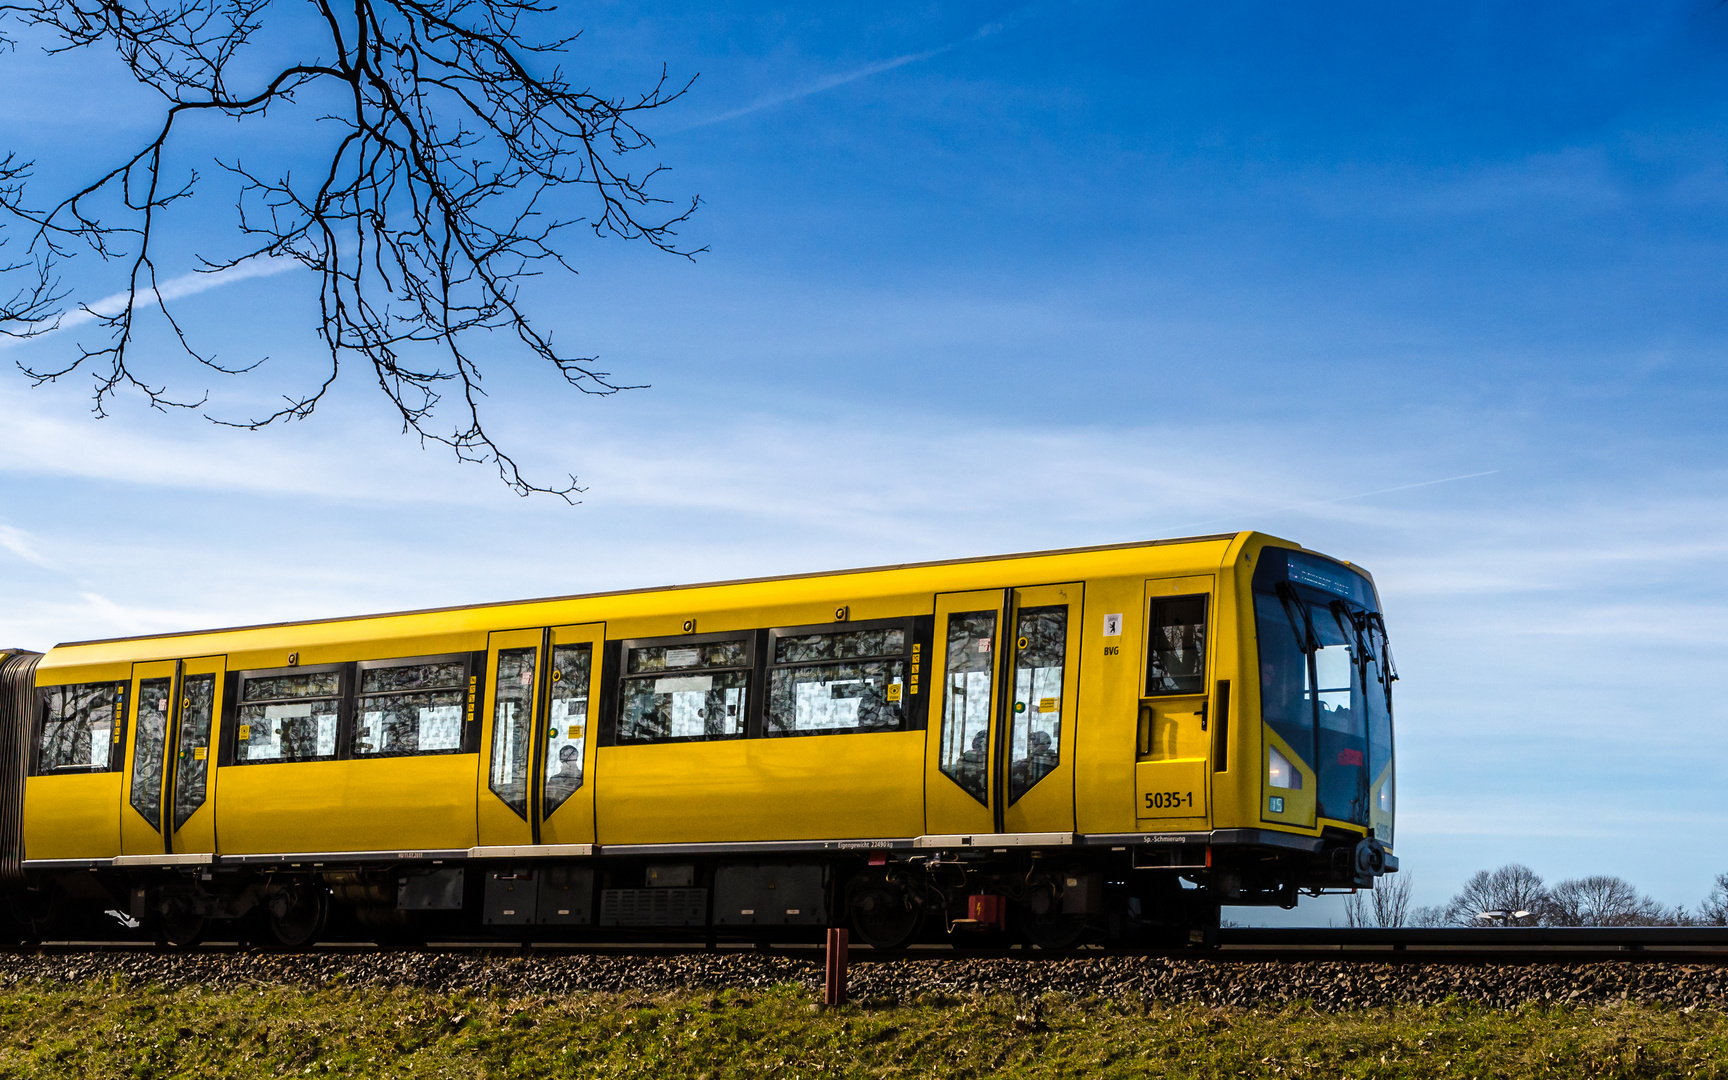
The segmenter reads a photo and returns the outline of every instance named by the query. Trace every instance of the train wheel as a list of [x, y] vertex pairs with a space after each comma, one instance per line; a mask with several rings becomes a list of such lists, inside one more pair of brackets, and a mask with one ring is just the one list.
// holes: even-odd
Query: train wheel
[[10, 906], [14, 933], [17, 943], [25, 945], [38, 945], [46, 939], [56, 919], [57, 907], [48, 896], [38, 893], [27, 893], [13, 899]]
[[328, 915], [328, 903], [326, 893], [320, 884], [310, 881], [297, 881], [274, 887], [267, 901], [268, 921], [271, 933], [277, 943], [286, 948], [300, 948], [314, 943], [324, 928]]
[[849, 890], [849, 921], [859, 941], [876, 949], [894, 949], [904, 947], [916, 937], [921, 923], [921, 910], [903, 888], [881, 878], [865, 878]]
[[172, 949], [188, 949], [196, 947], [204, 938], [208, 924], [205, 917], [196, 913], [187, 903], [169, 903], [156, 921], [155, 928], [156, 939], [159, 946]]
[[1076, 945], [1087, 929], [1086, 916], [1079, 914], [1064, 914], [1061, 909], [1061, 902], [1054, 889], [1046, 881], [1031, 885], [1025, 898], [1017, 904], [1014, 911], [1016, 927], [1029, 945], [1042, 949], [1064, 949]]

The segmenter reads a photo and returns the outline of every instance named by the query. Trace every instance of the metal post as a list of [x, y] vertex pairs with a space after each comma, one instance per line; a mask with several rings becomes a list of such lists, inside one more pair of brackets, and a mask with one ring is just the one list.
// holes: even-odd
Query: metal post
[[832, 928], [827, 931], [824, 1005], [830, 1007], [844, 1004], [847, 996], [847, 972], [849, 953], [849, 930], [842, 928]]

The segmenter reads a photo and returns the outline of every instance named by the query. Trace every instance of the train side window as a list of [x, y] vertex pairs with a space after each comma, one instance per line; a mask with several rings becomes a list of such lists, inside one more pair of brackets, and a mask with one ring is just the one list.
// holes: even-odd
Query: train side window
[[42, 692], [42, 724], [38, 739], [36, 773], [42, 775], [59, 772], [104, 772], [118, 769], [123, 758], [120, 748], [124, 735], [125, 700], [127, 684], [123, 682], [104, 682], [51, 687]]
[[1154, 600], [1151, 605], [1145, 695], [1204, 694], [1204, 669], [1207, 611], [1205, 594]]
[[342, 693], [340, 664], [321, 668], [262, 673], [242, 673], [235, 731], [236, 764], [329, 760], [337, 757], [337, 731]]
[[621, 676], [616, 740], [619, 745], [743, 737], [745, 733], [750, 684], [753, 668], [753, 634], [687, 636], [656, 641], [624, 642], [624, 670]]
[[837, 629], [825, 627], [771, 630], [768, 707], [763, 734], [773, 737], [905, 730], [909, 711], [908, 676], [912, 641], [910, 619], [887, 624]]
[[460, 753], [463, 747], [464, 713], [469, 675], [467, 658], [462, 655], [362, 662], [358, 664], [355, 721], [350, 746], [352, 757], [363, 758]]

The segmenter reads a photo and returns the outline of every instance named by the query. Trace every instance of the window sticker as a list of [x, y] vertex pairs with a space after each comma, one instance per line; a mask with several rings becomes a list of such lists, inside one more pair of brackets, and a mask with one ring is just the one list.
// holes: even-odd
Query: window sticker
[[659, 694], [670, 694], [692, 692], [706, 693], [713, 688], [714, 676], [684, 676], [660, 678], [655, 680], [655, 692]]
[[1103, 636], [1107, 637], [1122, 636], [1122, 613], [1105, 614], [1103, 624]]

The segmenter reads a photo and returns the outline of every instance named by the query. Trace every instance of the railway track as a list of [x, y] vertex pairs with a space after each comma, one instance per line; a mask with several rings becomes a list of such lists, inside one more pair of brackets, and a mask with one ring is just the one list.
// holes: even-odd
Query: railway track
[[[1132, 949], [1087, 947], [1059, 950], [1032, 949], [1023, 946], [976, 948], [931, 945], [884, 951], [854, 945], [849, 952], [851, 965], [923, 961], [1043, 961], [1157, 958], [1226, 964], [1278, 962], [1344, 962], [1386, 964], [1569, 964], [1589, 962], [1644, 962], [1728, 965], [1728, 927], [1553, 928], [1549, 927], [1468, 928], [1226, 928], [1219, 931], [1214, 946], [1177, 949]], [[332, 942], [291, 952], [335, 957], [379, 954], [523, 959], [589, 956], [619, 958], [766, 956], [821, 963], [826, 953], [821, 943], [786, 943], [762, 946], [745, 943], [634, 942], [630, 943], [560, 942], [437, 941], [415, 946], [381, 946], [368, 942]], [[83, 954], [155, 954], [163, 952], [150, 941], [114, 940], [110, 941], [55, 941], [4, 950], [12, 956], [73, 956]], [[260, 950], [242, 943], [217, 941], [163, 955], [290, 954], [282, 950]]]
[[[1465, 1003], [1494, 1009], [1533, 1006], [1608, 1007], [1628, 1001], [1728, 1013], [1728, 933], [1694, 928], [1546, 932], [1286, 930], [1229, 928], [1215, 948], [1162, 952], [1091, 949], [1066, 950], [914, 948], [880, 952], [860, 947], [850, 952], [844, 999], [879, 1004], [957, 1004], [984, 995], [1037, 1000], [1054, 993], [1078, 1000], [1191, 1003], [1230, 1008], [1299, 1006], [1327, 1011]], [[404, 989], [436, 996], [505, 995], [533, 1000], [596, 993], [645, 1001], [670, 994], [710, 1009], [799, 986], [823, 1001], [829, 976], [824, 950], [815, 944], [758, 947], [672, 943], [507, 945], [456, 941], [409, 948], [337, 943], [295, 952], [268, 951], [219, 942], [180, 952], [161, 951], [146, 942], [59, 942], [0, 951], [0, 991], [37, 985], [80, 985], [107, 995], [151, 987], [219, 992], [284, 987], [306, 993]]]

